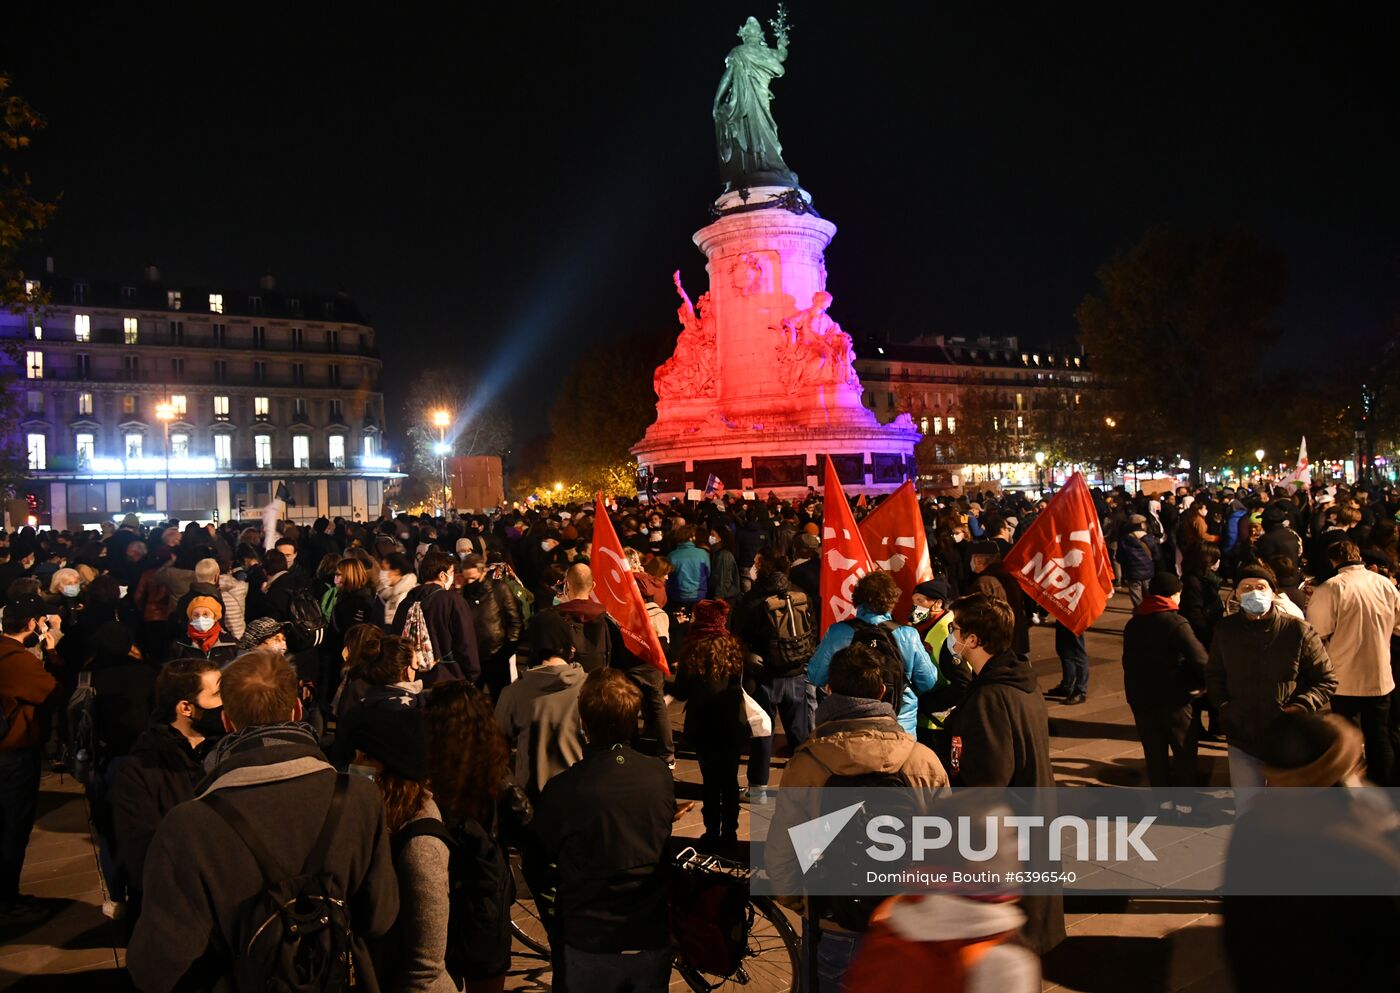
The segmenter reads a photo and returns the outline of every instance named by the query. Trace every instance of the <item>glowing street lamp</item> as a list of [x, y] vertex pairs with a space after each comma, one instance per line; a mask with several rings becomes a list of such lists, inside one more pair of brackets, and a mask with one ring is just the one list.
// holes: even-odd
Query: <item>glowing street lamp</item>
[[440, 461], [441, 501], [440, 514], [444, 519], [447, 515], [448, 492], [445, 461], [449, 448], [445, 439], [445, 432], [451, 421], [451, 416], [448, 411], [440, 409], [433, 412], [432, 418], [433, 424], [439, 429], [439, 442], [434, 447], [435, 453], [439, 455]]
[[1262, 464], [1262, 462], [1266, 454], [1265, 450], [1261, 449], [1256, 449], [1254, 453], [1256, 460]]
[[167, 401], [157, 403], [156, 410], [156, 417], [163, 423], [165, 467], [166, 501], [165, 511], [167, 520], [171, 518], [172, 499], [170, 481], [170, 441], [169, 426], [175, 415], [173, 404]]
[[1043, 496], [1045, 488], [1045, 465], [1047, 457], [1045, 451], [1036, 451], [1034, 454], [1034, 459], [1037, 466], [1041, 492]]

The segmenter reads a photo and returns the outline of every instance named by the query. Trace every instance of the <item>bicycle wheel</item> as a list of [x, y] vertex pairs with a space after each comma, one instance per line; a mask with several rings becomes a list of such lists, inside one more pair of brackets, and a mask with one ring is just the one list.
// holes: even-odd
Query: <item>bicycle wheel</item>
[[511, 907], [510, 930], [514, 937], [530, 951], [547, 958], [551, 955], [548, 935], [533, 897], [526, 883], [518, 861], [513, 859], [512, 868], [516, 885], [516, 898]]
[[698, 993], [711, 993], [721, 990], [751, 989], [757, 993], [789, 993], [798, 989], [800, 973], [800, 944], [797, 934], [783, 909], [768, 897], [752, 897], [746, 908], [747, 924], [746, 949], [739, 967], [729, 976], [717, 976], [694, 969], [678, 954], [674, 962], [675, 967], [690, 988]]

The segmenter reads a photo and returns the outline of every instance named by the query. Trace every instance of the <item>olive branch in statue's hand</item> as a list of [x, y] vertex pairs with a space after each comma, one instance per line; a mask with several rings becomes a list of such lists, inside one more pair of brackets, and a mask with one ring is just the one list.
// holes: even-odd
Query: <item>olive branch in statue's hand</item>
[[787, 9], [785, 4], [779, 3], [774, 17], [770, 20], [769, 24], [779, 44], [785, 47], [788, 39], [790, 28], [790, 22]]

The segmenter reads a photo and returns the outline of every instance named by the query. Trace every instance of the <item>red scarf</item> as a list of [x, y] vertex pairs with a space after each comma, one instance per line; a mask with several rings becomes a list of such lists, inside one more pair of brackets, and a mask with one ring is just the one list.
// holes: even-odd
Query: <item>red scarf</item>
[[1178, 606], [1170, 597], [1154, 596], [1148, 596], [1141, 601], [1134, 612], [1138, 615], [1145, 615], [1179, 610]]
[[217, 642], [222, 632], [221, 624], [217, 620], [207, 632], [201, 632], [191, 625], [187, 626], [187, 634], [191, 643], [199, 648], [207, 656]]

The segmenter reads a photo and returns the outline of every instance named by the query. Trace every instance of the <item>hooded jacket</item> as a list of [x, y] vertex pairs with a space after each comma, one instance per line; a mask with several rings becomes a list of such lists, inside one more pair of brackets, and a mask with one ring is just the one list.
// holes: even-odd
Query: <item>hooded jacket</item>
[[[898, 708], [898, 721], [908, 735], [915, 736], [917, 724], [918, 696], [937, 686], [939, 675], [917, 630], [904, 624], [892, 632], [893, 639], [904, 657], [906, 684], [903, 700]], [[836, 652], [850, 645], [855, 635], [851, 626], [844, 622], [837, 622], [828, 629], [808, 666], [808, 680], [813, 686], [823, 687], [827, 684], [831, 659]], [[875, 614], [863, 605], [856, 610], [857, 619], [876, 626], [891, 619], [890, 614]]]
[[955, 762], [950, 772], [955, 783], [965, 786], [1054, 787], [1054, 776], [1048, 740], [1048, 717], [1035, 675], [1029, 664], [1019, 662], [1009, 650], [991, 658], [971, 680], [966, 697], [946, 724], [953, 739]]
[[583, 758], [582, 730], [578, 714], [577, 698], [586, 673], [579, 664], [541, 665], [526, 670], [503, 690], [496, 706], [497, 721], [514, 750], [514, 782], [537, 797], [552, 777]]
[[1204, 688], [1207, 653], [1193, 633], [1190, 625], [1169, 598], [1149, 597], [1142, 602], [1124, 628], [1122, 660], [1127, 701], [1133, 709], [1173, 709], [1188, 705], [1194, 692]]
[[[128, 947], [128, 970], [136, 985], [149, 993], [167, 993], [173, 989], [232, 990], [232, 949], [240, 928], [240, 910], [268, 886], [254, 856], [217, 809], [200, 798], [219, 792], [261, 833], [259, 839], [277, 860], [279, 880], [298, 875], [326, 819], [338, 775], [326, 762], [306, 725], [289, 724], [250, 728], [222, 740], [211, 758], [214, 768], [196, 790], [196, 798], [171, 809], [157, 829], [146, 857], [143, 909]], [[324, 868], [342, 885], [354, 932], [355, 969], [364, 993], [379, 993], [365, 939], [387, 933], [399, 911], [398, 889], [379, 792], [372, 782], [351, 776]]]
[[59, 692], [59, 684], [34, 654], [13, 638], [0, 636], [0, 706], [9, 720], [9, 732], [0, 742], [0, 751], [6, 751], [37, 747], [40, 743], [39, 708]]
[[553, 608], [561, 616], [579, 628], [575, 629], [575, 660], [587, 673], [614, 663], [614, 641], [612, 625], [601, 603], [588, 599], [565, 600]]
[[1322, 709], [1336, 690], [1337, 678], [1317, 632], [1305, 621], [1280, 610], [1276, 605], [1264, 617], [1254, 621], [1241, 611], [1227, 616], [1217, 623], [1207, 665], [1207, 685], [1211, 703], [1219, 709], [1229, 744], [1260, 758], [1271, 726], [1286, 706], [1296, 705], [1309, 712]]
[[691, 542], [683, 542], [670, 553], [668, 558], [674, 569], [667, 581], [668, 598], [680, 605], [691, 605], [705, 598], [709, 584], [710, 558], [708, 553]]

